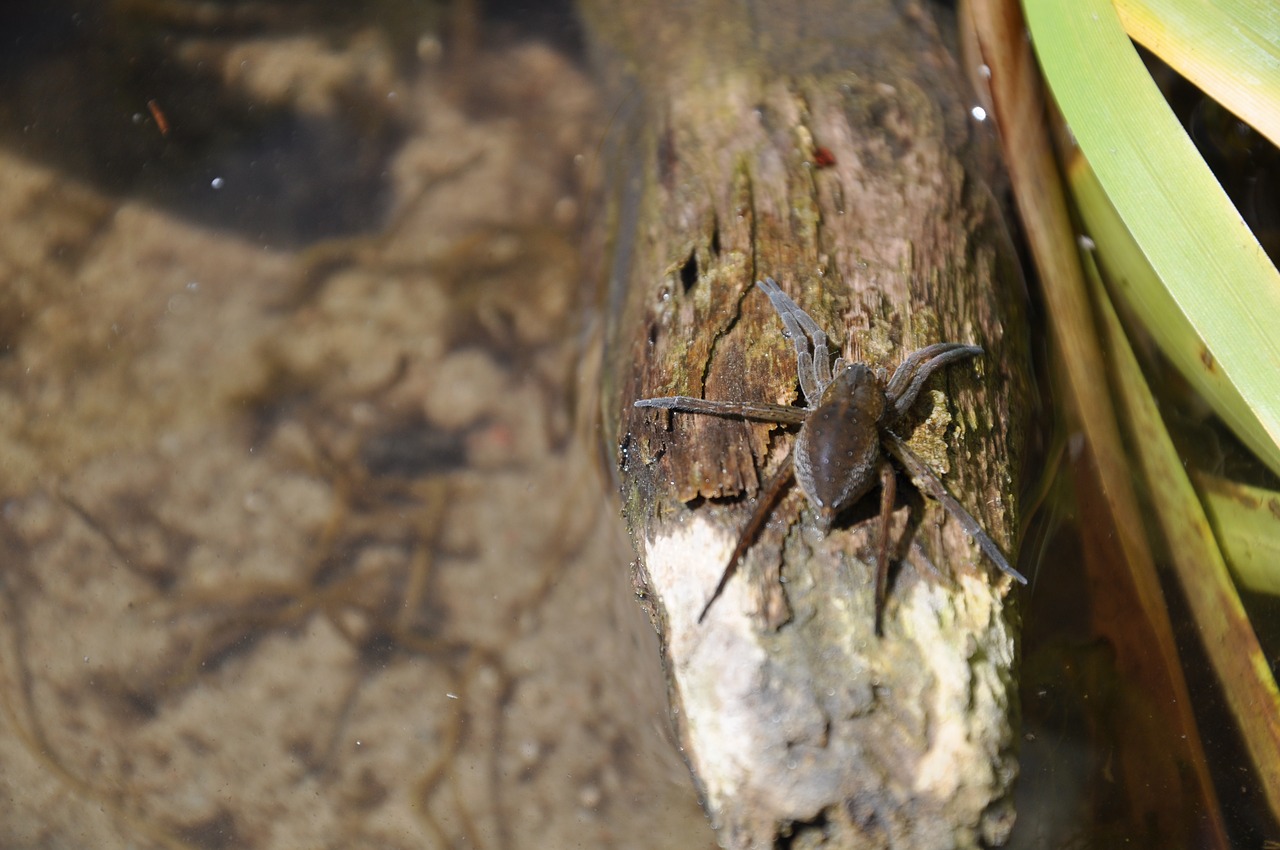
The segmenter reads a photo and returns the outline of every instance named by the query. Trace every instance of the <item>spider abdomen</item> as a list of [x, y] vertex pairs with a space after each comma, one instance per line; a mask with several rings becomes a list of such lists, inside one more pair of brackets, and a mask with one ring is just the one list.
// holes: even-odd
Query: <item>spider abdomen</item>
[[820, 403], [810, 414], [797, 438], [794, 457], [795, 477], [805, 495], [818, 510], [821, 524], [829, 526], [837, 514], [861, 498], [876, 482], [876, 469], [880, 454], [879, 423], [886, 406], [885, 393], [872, 371], [864, 364], [853, 364], [835, 376], [823, 393]]

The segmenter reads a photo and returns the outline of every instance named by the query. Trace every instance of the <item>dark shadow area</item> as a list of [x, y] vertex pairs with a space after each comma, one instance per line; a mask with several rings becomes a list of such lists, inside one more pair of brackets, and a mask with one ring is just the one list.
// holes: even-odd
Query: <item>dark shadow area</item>
[[[1196, 698], [1193, 706], [1222, 810], [1234, 847], [1267, 846], [1265, 838], [1276, 835], [1280, 826], [1269, 815], [1266, 801], [1261, 788], [1249, 779], [1255, 768], [1221, 683], [1207, 654], [1182, 587], [1171, 572], [1167, 570], [1162, 573], [1162, 582], [1190, 691]], [[1255, 622], [1267, 622], [1266, 617], [1258, 616]]]
[[[204, 49], [217, 53], [218, 41], [282, 35], [265, 6], [255, 19], [236, 12], [236, 4], [225, 4], [225, 17], [206, 22], [128, 11], [125, 6], [95, 8], [66, 2], [47, 5], [20, 2], [4, 12], [4, 60], [0, 67], [0, 144], [112, 194], [139, 198], [209, 226], [238, 231], [265, 244], [285, 247], [372, 228], [381, 221], [389, 200], [384, 164], [403, 134], [388, 106], [358, 101], [358, 92], [334, 92], [338, 107], [326, 116], [262, 102], [223, 83], [218, 67], [180, 56], [197, 30]], [[297, 25], [307, 27], [310, 16], [298, 15]]]
[[580, 60], [585, 54], [585, 34], [577, 17], [572, 0], [483, 0], [480, 11], [485, 23], [484, 29], [496, 38], [536, 39], [546, 42], [563, 54]]
[[[405, 92], [383, 91], [357, 67], [349, 79], [325, 80], [317, 84], [332, 105], [328, 110], [306, 109], [286, 77], [308, 61], [302, 55], [285, 53], [296, 64], [279, 72], [284, 95], [268, 101], [235, 83], [238, 50], [258, 42], [312, 39], [321, 55], [316, 64], [363, 60], [353, 41], [361, 33], [376, 33], [386, 66], [400, 69], [448, 41], [451, 31], [480, 31], [489, 39], [541, 39], [580, 57], [582, 36], [567, 0], [545, 3], [488, 2], [480, 4], [385, 0], [364, 4], [290, 0], [216, 0], [200, 4], [186, 0], [93, 4], [85, 0], [25, 1], [7, 4], [0, 14], [0, 145], [114, 195], [137, 198], [204, 225], [237, 232], [265, 245], [284, 248], [380, 229], [391, 204], [387, 163], [405, 136], [397, 101]], [[454, 73], [465, 66], [473, 44], [445, 48], [441, 73]], [[270, 76], [276, 69], [259, 68], [249, 72]]]

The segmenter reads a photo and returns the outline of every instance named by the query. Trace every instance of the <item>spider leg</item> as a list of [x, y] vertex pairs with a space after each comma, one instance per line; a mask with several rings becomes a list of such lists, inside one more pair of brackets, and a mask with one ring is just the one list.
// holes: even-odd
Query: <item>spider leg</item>
[[882, 635], [882, 621], [889, 565], [888, 559], [890, 523], [896, 492], [896, 474], [887, 460], [881, 459], [879, 470], [880, 474], [881, 496], [877, 550], [875, 596], [875, 630], [877, 635]]
[[935, 564], [933, 563], [923, 545], [918, 538], [913, 538], [911, 546], [910, 553], [915, 556], [918, 562], [913, 564], [920, 573], [920, 564], [922, 563], [927, 571], [937, 580], [947, 582], [947, 578]]
[[716, 401], [684, 396], [672, 396], [636, 400], [633, 406], [643, 408], [656, 408], [676, 411], [771, 422], [780, 424], [797, 425], [803, 424], [807, 415], [804, 409], [775, 404], [722, 401]]
[[913, 352], [896, 369], [886, 387], [886, 393], [893, 405], [892, 422], [904, 416], [914, 403], [925, 381], [938, 369], [957, 360], [982, 354], [980, 347], [954, 343], [938, 343]]
[[697, 618], [699, 625], [703, 622], [712, 606], [722, 593], [733, 575], [742, 557], [755, 540], [782, 494], [793, 479], [793, 467], [791, 455], [789, 451], [781, 466], [767, 482], [749, 519], [745, 526], [714, 590]]
[[926, 493], [940, 503], [961, 525], [993, 563], [1003, 572], [1023, 585], [1027, 584], [1027, 579], [1009, 564], [1001, 551], [981, 527], [977, 521], [949, 492], [933, 470], [908, 447], [902, 439], [888, 429], [882, 429], [882, 443], [888, 452], [898, 459]]
[[[755, 283], [769, 298], [784, 326], [784, 334], [792, 339], [797, 353], [798, 374], [807, 406], [816, 406], [823, 392], [832, 379], [830, 353], [826, 332], [784, 292], [772, 277]], [[811, 343], [812, 353], [807, 350]]]

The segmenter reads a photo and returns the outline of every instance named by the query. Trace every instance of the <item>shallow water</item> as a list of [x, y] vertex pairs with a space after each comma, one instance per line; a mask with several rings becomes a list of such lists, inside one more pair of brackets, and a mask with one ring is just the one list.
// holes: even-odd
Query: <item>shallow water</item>
[[[170, 4], [89, 16], [65, 6], [23, 20], [24, 51], [10, 55], [0, 125], [0, 457], [5, 554], [0, 583], [0, 847], [714, 847], [687, 773], [669, 739], [656, 643], [629, 594], [629, 548], [594, 453], [571, 414], [582, 347], [583, 235], [603, 120], [594, 90], [564, 46], [462, 11], [385, 2], [358, 16], [291, 4]], [[470, 39], [442, 40], [439, 20], [449, 14]]]

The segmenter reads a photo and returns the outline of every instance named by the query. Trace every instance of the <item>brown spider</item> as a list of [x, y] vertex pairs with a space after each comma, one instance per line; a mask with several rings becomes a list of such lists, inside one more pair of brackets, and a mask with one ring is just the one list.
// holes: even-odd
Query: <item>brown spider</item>
[[981, 347], [942, 342], [912, 352], [885, 382], [885, 372], [838, 357], [832, 366], [826, 332], [769, 278], [755, 283], [769, 298], [784, 325], [784, 335], [795, 343], [799, 384], [806, 405], [802, 408], [764, 403], [717, 401], [681, 396], [640, 399], [634, 406], [765, 421], [801, 427], [782, 467], [766, 485], [714, 591], [697, 618], [701, 624], [793, 476], [818, 515], [819, 526], [825, 534], [841, 511], [859, 501], [874, 485], [877, 471], [881, 490], [878, 537], [875, 612], [878, 633], [887, 577], [889, 524], [896, 492], [896, 473], [881, 453], [881, 447], [901, 463], [923, 489], [947, 509], [999, 569], [1024, 585], [1027, 579], [1010, 566], [999, 549], [968, 511], [947, 490], [935, 472], [891, 429], [910, 409], [931, 373], [953, 361], [982, 354]]

